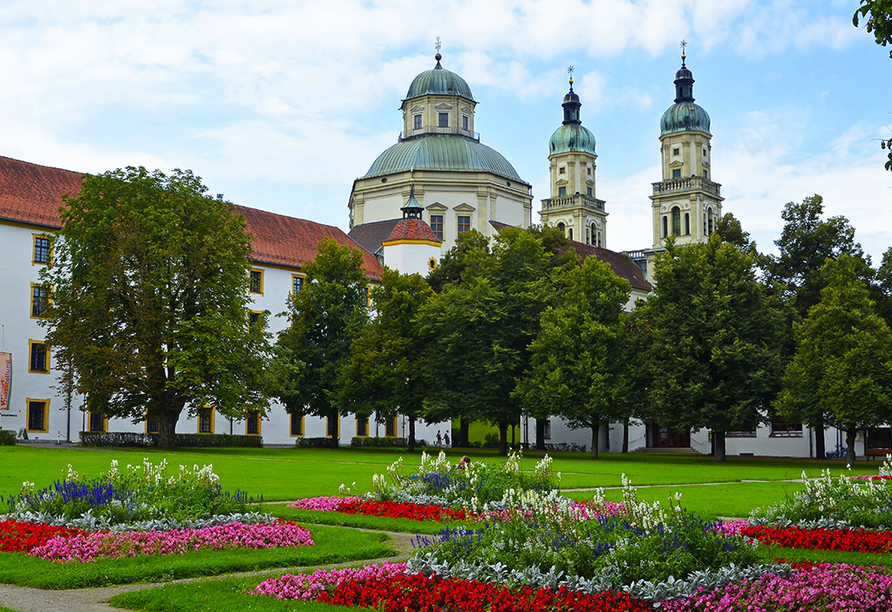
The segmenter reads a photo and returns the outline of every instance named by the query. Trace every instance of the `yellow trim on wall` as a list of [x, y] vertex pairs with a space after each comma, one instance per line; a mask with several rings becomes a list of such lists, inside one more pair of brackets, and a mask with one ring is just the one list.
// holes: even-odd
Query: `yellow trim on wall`
[[424, 245], [438, 247], [442, 246], [442, 242], [429, 240], [407, 239], [400, 239], [396, 240], [390, 240], [382, 242], [382, 246], [387, 247], [397, 245]]
[[[45, 341], [36, 341], [29, 339], [28, 366], [28, 373], [49, 374], [51, 367], [50, 358], [50, 351]], [[32, 353], [34, 345], [43, 345], [46, 354], [45, 359], [45, 370], [36, 370], [32, 369]]]
[[[369, 419], [356, 416], [356, 437], [369, 437]], [[360, 427], [364, 425], [363, 429]]]
[[[48, 416], [50, 401], [50, 399], [44, 399], [26, 398], [26, 428], [29, 433], [33, 432], [36, 433], [48, 433]], [[30, 426], [30, 411], [32, 402], [43, 403], [43, 429], [32, 429]]]
[[[91, 425], [91, 421], [94, 414], [98, 414], [99, 413], [88, 412], [88, 431], [97, 431], [92, 429]], [[107, 432], [108, 430], [108, 419], [103, 416], [102, 429], [98, 431]]]

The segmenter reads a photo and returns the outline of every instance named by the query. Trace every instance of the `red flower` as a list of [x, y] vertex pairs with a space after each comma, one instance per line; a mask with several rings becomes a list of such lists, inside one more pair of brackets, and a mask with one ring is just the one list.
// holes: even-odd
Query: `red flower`
[[435, 505], [423, 505], [405, 502], [349, 500], [339, 506], [337, 511], [343, 513], [406, 519], [440, 521], [449, 519], [458, 520], [466, 520], [466, 514], [464, 509], [456, 510]]
[[0, 552], [28, 552], [33, 548], [44, 544], [50, 539], [58, 535], [69, 537], [80, 534], [88, 533], [78, 529], [52, 526], [40, 523], [21, 522], [13, 520], [0, 521]]
[[760, 542], [792, 548], [831, 550], [872, 553], [881, 553], [892, 552], [892, 532], [880, 531], [873, 531], [862, 529], [806, 529], [799, 527], [789, 527], [783, 528], [751, 525], [742, 528], [740, 533], [745, 536], [759, 540]]

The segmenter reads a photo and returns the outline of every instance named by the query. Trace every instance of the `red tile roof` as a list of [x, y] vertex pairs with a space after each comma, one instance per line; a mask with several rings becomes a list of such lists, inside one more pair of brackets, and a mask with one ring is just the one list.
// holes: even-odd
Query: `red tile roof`
[[80, 190], [83, 174], [66, 170], [42, 166], [5, 157], [0, 157], [0, 219], [19, 222], [58, 230], [61, 226], [58, 210], [62, 203], [62, 194], [76, 195]]
[[[58, 210], [62, 203], [62, 194], [76, 195], [79, 191], [83, 177], [82, 173], [43, 166], [0, 156], [0, 220], [12, 221], [58, 230], [61, 226]], [[254, 258], [256, 262], [298, 267], [315, 257], [317, 244], [322, 237], [331, 237], [339, 243], [362, 250], [364, 267], [368, 276], [373, 279], [380, 279], [383, 271], [376, 258], [351, 239], [340, 228], [241, 206], [235, 206], [236, 211], [245, 216], [249, 230], [253, 235]]]
[[406, 240], [418, 240], [433, 241], [441, 243], [442, 241], [437, 238], [433, 231], [427, 223], [421, 219], [417, 218], [403, 218], [396, 224], [387, 241]]
[[376, 258], [348, 236], [339, 228], [310, 221], [236, 205], [234, 209], [246, 218], [248, 229], [253, 235], [254, 260], [258, 262], [293, 267], [300, 267], [306, 262], [315, 258], [318, 241], [325, 237], [333, 238], [341, 245], [349, 246], [360, 250], [363, 256], [363, 265], [368, 277], [377, 280], [381, 278], [383, 270]]
[[607, 249], [573, 241], [558, 251], [561, 255], [572, 247], [578, 255], [584, 259], [590, 256], [594, 256], [599, 260], [610, 265], [616, 275], [629, 281], [633, 289], [649, 292], [653, 289], [652, 285], [647, 281], [641, 268], [624, 255]]
[[391, 219], [382, 221], [372, 222], [354, 226], [350, 231], [348, 236], [360, 244], [363, 248], [371, 253], [378, 253], [382, 247], [382, 243], [389, 237], [394, 229], [401, 219]]

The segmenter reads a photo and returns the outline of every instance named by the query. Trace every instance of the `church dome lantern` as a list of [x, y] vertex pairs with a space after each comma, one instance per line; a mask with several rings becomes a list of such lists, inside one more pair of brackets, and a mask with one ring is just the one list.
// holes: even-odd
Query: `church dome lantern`
[[467, 82], [459, 75], [442, 67], [440, 63], [442, 57], [438, 52], [435, 57], [437, 63], [433, 69], [425, 71], [417, 75], [411, 83], [405, 98], [407, 100], [428, 95], [455, 95], [474, 102], [473, 94]]
[[562, 105], [564, 114], [562, 124], [552, 135], [549, 141], [549, 155], [571, 152], [583, 152], [596, 155], [596, 142], [594, 134], [583, 125], [580, 116], [580, 109], [582, 105], [579, 96], [573, 91], [573, 79], [570, 78], [570, 90], [564, 97]]
[[660, 124], [661, 128], [661, 136], [684, 131], [699, 131], [710, 135], [710, 119], [708, 113], [701, 107], [694, 103], [693, 90], [694, 79], [692, 73], [685, 65], [685, 55], [682, 53], [682, 67], [677, 71], [675, 80], [676, 92], [675, 104], [665, 111], [661, 118]]

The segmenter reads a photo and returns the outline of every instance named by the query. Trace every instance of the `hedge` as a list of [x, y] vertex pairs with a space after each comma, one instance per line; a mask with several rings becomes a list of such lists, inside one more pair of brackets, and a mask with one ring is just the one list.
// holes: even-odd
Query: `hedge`
[[[376, 437], [353, 437], [351, 441], [351, 447], [380, 448], [405, 448], [408, 446], [406, 438]], [[416, 439], [416, 447], [427, 447], [427, 441], [420, 439]]]
[[313, 438], [299, 437], [295, 439], [295, 448], [331, 448], [331, 437], [319, 437]]
[[[96, 447], [152, 447], [157, 446], [157, 434], [149, 434], [130, 432], [83, 432], [79, 432], [81, 446]], [[243, 447], [257, 448], [262, 447], [262, 436], [256, 436], [217, 434], [176, 434], [175, 447], [207, 447], [218, 448]]]
[[16, 432], [13, 430], [0, 430], [0, 445], [14, 445], [16, 442]]

